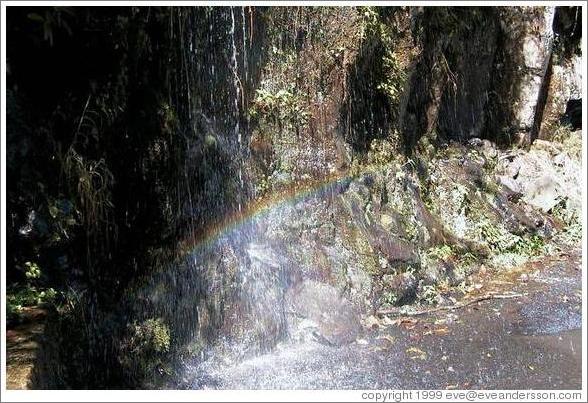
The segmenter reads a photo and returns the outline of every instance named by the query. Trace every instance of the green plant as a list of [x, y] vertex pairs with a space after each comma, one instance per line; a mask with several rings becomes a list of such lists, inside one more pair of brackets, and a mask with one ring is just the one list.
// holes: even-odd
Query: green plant
[[382, 12], [377, 7], [360, 7], [360, 12], [363, 18], [363, 28], [361, 32], [361, 37], [365, 40], [374, 40], [378, 42], [383, 49], [381, 60], [381, 65], [382, 69], [381, 80], [377, 83], [376, 88], [384, 93], [388, 98], [392, 112], [396, 111], [400, 101], [400, 97], [403, 91], [407, 78], [406, 70], [402, 68], [400, 60], [407, 55], [401, 55], [396, 43], [395, 39], [398, 34], [395, 30], [394, 25], [388, 21], [382, 16]]
[[41, 271], [38, 265], [35, 263], [28, 261], [26, 262], [25, 263], [25, 277], [29, 280], [38, 279], [41, 275]]
[[54, 40], [54, 33], [58, 30], [63, 30], [70, 35], [73, 33], [67, 20], [72, 20], [75, 16], [71, 7], [52, 7], [47, 9], [44, 14], [34, 13], [29, 13], [27, 16], [30, 20], [39, 23], [40, 27], [43, 32], [43, 39], [53, 46]]
[[520, 237], [515, 244], [511, 249], [511, 251], [520, 254], [524, 256], [535, 256], [539, 254], [544, 250], [545, 244], [544, 239], [538, 235], [532, 235], [527, 237]]
[[439, 291], [435, 285], [424, 285], [421, 290], [418, 294], [418, 299], [422, 302], [428, 305], [434, 305], [438, 303], [440, 299], [440, 295]]
[[[109, 236], [113, 224], [112, 215], [111, 189], [114, 183], [114, 177], [104, 159], [92, 160], [77, 153], [72, 145], [65, 154], [62, 161], [63, 173], [72, 195], [76, 195], [76, 204], [79, 208], [81, 222], [86, 232], [87, 242], [99, 247], [107, 247], [109, 243]], [[90, 254], [87, 259], [91, 259]], [[96, 249], [95, 253], [100, 252]]]
[[270, 179], [268, 176], [262, 176], [259, 180], [256, 185], [256, 193], [257, 197], [261, 197], [265, 195], [271, 188], [271, 184]]
[[158, 111], [162, 133], [170, 135], [174, 133], [176, 129], [178, 122], [178, 118], [176, 113], [174, 109], [167, 103], [163, 103]]
[[293, 88], [281, 89], [274, 93], [262, 88], [257, 90], [253, 105], [250, 111], [250, 117], [257, 118], [268, 119], [290, 128], [301, 127], [307, 123], [310, 115], [305, 102], [301, 95], [297, 93]]
[[24, 307], [53, 304], [56, 300], [58, 293], [52, 288], [39, 288], [32, 286], [20, 286], [16, 285], [7, 289], [6, 298], [6, 312], [8, 321], [18, 320]]
[[496, 224], [487, 219], [483, 219], [479, 224], [478, 227], [481, 236], [494, 251], [503, 252], [511, 251], [521, 239], [519, 236], [512, 234]]
[[556, 243], [560, 243], [564, 245], [577, 245], [581, 242], [582, 238], [582, 225], [580, 222], [576, 222], [570, 224], [562, 231], [556, 234], [553, 240]]
[[558, 219], [568, 226], [578, 223], [580, 221], [578, 215], [577, 211], [568, 207], [568, 200], [565, 198], [559, 201], [551, 210], [551, 214]]
[[370, 144], [367, 160], [368, 164], [381, 165], [385, 165], [389, 163], [395, 161], [393, 160], [399, 156], [396, 151], [397, 149], [392, 142], [386, 139], [374, 139]]
[[55, 198], [48, 198], [47, 203], [47, 208], [51, 219], [52, 229], [49, 240], [52, 245], [60, 242], [65, 239], [69, 239], [73, 228], [78, 225], [78, 218], [79, 212], [75, 209], [73, 204], [70, 200], [63, 198], [53, 199]]
[[169, 374], [170, 369], [167, 365], [167, 355], [170, 351], [172, 338], [170, 330], [167, 324], [160, 318], [150, 318], [141, 322], [135, 321], [127, 326], [127, 335], [123, 340], [121, 347], [120, 360], [123, 367], [132, 372], [133, 376], [140, 380], [149, 379], [156, 373], [163, 374]]
[[382, 299], [385, 304], [394, 305], [398, 302], [398, 298], [395, 292], [391, 291], [387, 291], [382, 295]]
[[429, 256], [443, 260], [446, 260], [454, 254], [453, 248], [449, 245], [440, 245], [442, 246], [438, 246], [430, 248], [427, 252]]

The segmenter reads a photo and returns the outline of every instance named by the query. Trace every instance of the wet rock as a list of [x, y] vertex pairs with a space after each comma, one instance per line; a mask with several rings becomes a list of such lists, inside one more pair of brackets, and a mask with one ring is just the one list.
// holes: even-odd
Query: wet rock
[[547, 212], [563, 200], [568, 208], [579, 213], [581, 209], [581, 183], [582, 183], [580, 158], [564, 144], [541, 140], [536, 140], [529, 152], [511, 155], [511, 159], [501, 158], [496, 171], [498, 180], [521, 193], [523, 202], [527, 203], [543, 212]]
[[579, 101], [581, 106], [582, 90], [582, 59], [581, 55], [575, 55], [569, 58], [562, 58], [554, 63], [549, 84], [549, 89], [543, 119], [540, 130], [539, 138], [551, 139], [561, 123], [569, 124], [573, 127], [578, 129], [581, 125], [581, 121], [576, 123], [572, 118], [571, 114], [567, 114], [570, 103], [573, 105], [574, 101]]
[[[522, 54], [524, 67], [520, 78], [521, 82], [519, 103], [516, 112], [516, 123], [521, 130], [528, 130], [532, 127], [534, 120], [542, 84], [549, 61], [553, 37], [553, 19], [555, 12], [555, 7], [546, 7], [543, 13], [538, 13], [535, 17], [536, 10], [528, 10], [529, 24], [535, 25], [535, 30], [529, 30], [523, 38]], [[519, 31], [516, 35], [520, 35]]]
[[306, 280], [293, 287], [286, 293], [285, 302], [289, 334], [299, 334], [301, 328], [310, 328], [318, 341], [328, 344], [335, 345], [347, 344], [353, 342], [357, 337], [361, 328], [360, 318], [357, 310], [349, 301], [341, 297], [340, 293], [333, 287], [327, 284]]
[[394, 223], [394, 218], [390, 215], [386, 214], [382, 214], [380, 218], [380, 222], [382, 226], [386, 231], [390, 231]]
[[386, 259], [391, 267], [396, 267], [400, 265], [412, 265], [418, 263], [419, 259], [414, 247], [407, 242], [395, 236], [390, 235], [382, 228], [378, 226], [373, 226], [372, 228], [370, 241], [375, 250], [382, 254]]
[[498, 157], [498, 151], [495, 144], [487, 139], [483, 139], [485, 140], [482, 140], [481, 150], [482, 154], [486, 160], [494, 159]]
[[274, 171], [270, 177], [271, 182], [275, 184], [275, 186], [279, 187], [280, 186], [285, 186], [291, 183], [292, 181], [292, 177], [291, 173], [282, 171]]
[[560, 196], [555, 180], [556, 179], [547, 173], [529, 185], [527, 189], [526, 199], [528, 203], [540, 209], [544, 212], [550, 211], [554, 206], [558, 204]]
[[516, 193], [521, 193], [521, 187], [511, 176], [505, 175], [498, 175], [496, 178], [498, 182], [507, 188], [509, 192]]
[[330, 268], [332, 282], [342, 294], [359, 308], [367, 307], [369, 303], [369, 297], [372, 286], [372, 277], [370, 274], [369, 263], [373, 264], [368, 257], [352, 252], [343, 246], [343, 239], [338, 239], [334, 246], [325, 247], [325, 253], [328, 258], [328, 264]]

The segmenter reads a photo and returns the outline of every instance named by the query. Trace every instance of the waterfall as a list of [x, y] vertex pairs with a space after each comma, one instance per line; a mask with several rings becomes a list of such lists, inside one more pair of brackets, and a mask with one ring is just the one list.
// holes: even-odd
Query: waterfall
[[[243, 156], [242, 143], [242, 136], [239, 123], [240, 117], [239, 101], [243, 95], [241, 89], [241, 82], [239, 77], [237, 57], [237, 50], [235, 37], [236, 33], [236, 29], [234, 7], [230, 7], [231, 19], [230, 35], [231, 39], [231, 67], [234, 77], [233, 82], [236, 96], [233, 98], [235, 126], [234, 131], [237, 137], [239, 151], [239, 155]], [[242, 167], [240, 165], [238, 169], [238, 178], [241, 191], [243, 191], [244, 187]], [[238, 203], [238, 210], [241, 212], [242, 208], [241, 200]], [[244, 63], [244, 71], [248, 70], [247, 67]], [[243, 30], [245, 30], [245, 26], [243, 26]]]

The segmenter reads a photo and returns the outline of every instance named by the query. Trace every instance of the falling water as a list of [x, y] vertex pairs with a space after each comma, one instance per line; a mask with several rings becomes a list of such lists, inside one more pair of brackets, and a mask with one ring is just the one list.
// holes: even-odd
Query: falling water
[[[240, 117], [239, 101], [242, 97], [241, 88], [241, 83], [239, 77], [236, 41], [235, 37], [236, 35], [236, 24], [234, 11], [234, 7], [230, 7], [231, 19], [231, 25], [229, 34], [231, 38], [231, 69], [234, 76], [233, 81], [235, 93], [233, 100], [235, 124], [234, 131], [237, 137], [239, 151], [239, 155], [243, 155], [242, 148], [242, 136], [239, 123]], [[239, 185], [242, 192], [244, 187], [242, 167], [239, 165], [238, 172]], [[242, 206], [240, 199], [238, 205], [238, 209], [241, 210]], [[246, 70], [246, 65], [244, 65], [244, 70]]]
[[241, 9], [242, 13], [242, 31], [243, 39], [242, 37], [243, 43], [242, 49], [243, 57], [243, 68], [244, 72], [245, 82], [248, 82], [248, 76], [247, 53], [247, 35], [245, 11], [244, 5]]
[[175, 260], [144, 284], [139, 291], [137, 311], [144, 317], [161, 317], [169, 324], [178, 345], [199, 345], [201, 349], [185, 371], [191, 371], [207, 354], [222, 357], [227, 349], [232, 357], [241, 357], [267, 350], [285, 337], [284, 294], [288, 280], [288, 264], [281, 256], [281, 247], [266, 236], [272, 220], [280, 219], [280, 208], [268, 216], [252, 218], [243, 225], [222, 232], [214, 239], [202, 237], [208, 227], [227, 215], [244, 213], [249, 185], [244, 174], [244, 163], [248, 141], [247, 125], [240, 124], [249, 80], [258, 75], [247, 71], [251, 61], [261, 51], [248, 41], [245, 9], [227, 8], [188, 10], [178, 13], [182, 68], [178, 77], [182, 116], [187, 121], [185, 135], [187, 144], [180, 188], [182, 220], [186, 229]]

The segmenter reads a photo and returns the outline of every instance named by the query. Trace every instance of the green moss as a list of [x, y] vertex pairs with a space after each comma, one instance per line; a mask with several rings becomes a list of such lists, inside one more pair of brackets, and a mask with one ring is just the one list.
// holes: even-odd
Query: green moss
[[532, 235], [525, 237], [521, 237], [515, 244], [511, 251], [524, 255], [529, 257], [534, 256], [541, 254], [544, 250], [545, 246], [545, 241], [541, 236], [537, 235]]
[[132, 327], [132, 336], [131, 343], [132, 347], [136, 352], [141, 353], [151, 351], [160, 353], [169, 351], [171, 338], [169, 328], [161, 319], [157, 318], [158, 319], [149, 319], [141, 323], [135, 322]]
[[397, 147], [390, 141], [386, 139], [374, 139], [370, 144], [367, 160], [368, 164], [379, 166], [383, 166], [388, 164], [394, 161], [398, 156]]
[[578, 215], [576, 210], [571, 209], [568, 207], [568, 203], [566, 199], [562, 199], [558, 204], [551, 209], [551, 213], [554, 217], [558, 219], [568, 226], [576, 224], [580, 222]]
[[159, 377], [155, 377], [152, 375], [170, 375], [172, 371], [168, 364], [172, 341], [170, 329], [161, 318], [151, 318], [140, 322], [136, 321], [129, 325], [127, 329], [127, 335], [121, 343], [121, 353], [119, 357], [121, 365], [138, 381], [160, 379]]
[[6, 302], [6, 312], [8, 320], [19, 320], [21, 314], [24, 307], [53, 304], [59, 294], [52, 288], [44, 288], [27, 285], [25, 286], [14, 286], [7, 289]]
[[187, 345], [184, 350], [186, 355], [189, 357], [194, 357], [199, 355], [203, 351], [205, 347], [205, 343], [202, 339], [198, 337]]
[[159, 116], [162, 133], [169, 135], [174, 133], [177, 127], [178, 123], [178, 118], [176, 113], [174, 109], [167, 103], [163, 103], [159, 110]]
[[453, 248], [449, 245], [443, 245], [434, 247], [428, 249], [426, 253], [431, 257], [446, 260], [454, 254]]
[[556, 235], [553, 240], [555, 244], [558, 244], [572, 246], [578, 245], [582, 240], [582, 224], [578, 222], [569, 225], [562, 231], [557, 234]]
[[440, 297], [440, 293], [435, 285], [424, 285], [417, 294], [417, 299], [421, 302], [428, 305], [435, 305], [439, 303]]
[[478, 224], [476, 229], [478, 230], [480, 236], [489, 246], [493, 250], [497, 252], [503, 252], [508, 250], [513, 247], [520, 237], [515, 236], [484, 217]]
[[307, 108], [307, 104], [302, 96], [291, 86], [286, 88], [282, 88], [275, 92], [262, 88], [258, 89], [252, 106], [250, 110], [250, 117], [282, 125], [290, 129], [298, 127], [302, 127], [306, 125], [310, 116], [310, 113]]
[[398, 297], [396, 293], [392, 291], [385, 291], [382, 296], [382, 300], [385, 304], [394, 305], [398, 302]]

